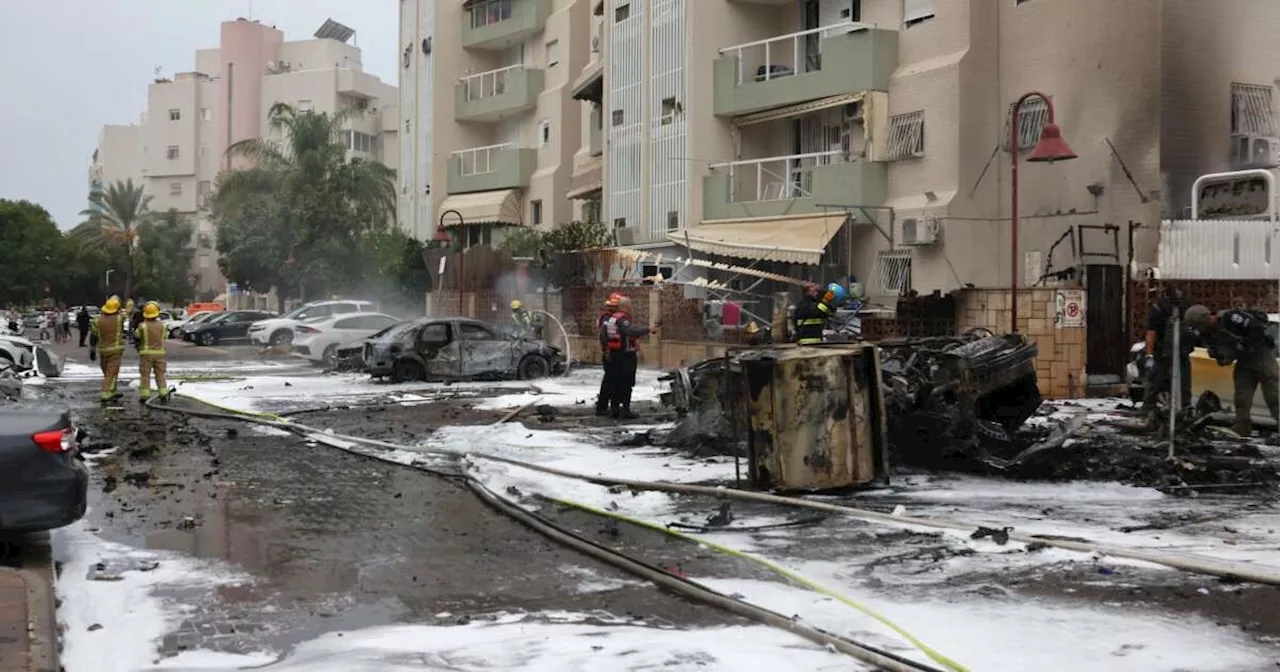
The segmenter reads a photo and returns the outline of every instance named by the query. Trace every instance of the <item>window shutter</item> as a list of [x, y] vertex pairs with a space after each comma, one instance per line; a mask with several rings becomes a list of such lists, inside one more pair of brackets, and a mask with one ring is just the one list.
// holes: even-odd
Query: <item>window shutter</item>
[[935, 16], [934, 0], [903, 0], [903, 20], [905, 24]]

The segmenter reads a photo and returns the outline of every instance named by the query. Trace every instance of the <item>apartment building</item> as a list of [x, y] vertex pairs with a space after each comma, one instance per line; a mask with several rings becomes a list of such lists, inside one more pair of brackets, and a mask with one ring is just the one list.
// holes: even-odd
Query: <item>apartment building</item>
[[332, 21], [326, 22], [311, 40], [285, 41], [282, 31], [256, 21], [241, 19], [222, 23], [220, 46], [195, 52], [195, 70], [157, 78], [149, 85], [147, 109], [135, 126], [104, 126], [93, 169], [107, 182], [129, 177], [144, 185], [154, 211], [178, 210], [196, 224], [193, 274], [201, 291], [225, 291], [225, 284], [216, 266], [215, 231], [204, 205], [220, 171], [245, 166], [243, 159], [230, 159], [225, 148], [246, 138], [273, 137], [267, 119], [270, 108], [283, 102], [301, 109], [332, 113], [349, 107], [366, 111], [351, 121], [345, 137], [351, 155], [381, 161], [395, 168], [399, 163], [397, 91], [362, 69], [360, 49], [348, 43], [355, 31]]
[[572, 83], [587, 61], [589, 0], [469, 0], [462, 2], [401, 0], [401, 44], [400, 105], [402, 124], [400, 217], [403, 228], [420, 238], [432, 238], [441, 226], [468, 245], [498, 243], [508, 227], [556, 225], [574, 218], [569, 199], [575, 152], [579, 149], [582, 109], [572, 96]]
[[[1279, 166], [1272, 95], [1279, 69], [1267, 46], [1280, 24], [1280, 3], [1261, 0], [761, 0], [595, 0], [579, 57], [586, 61], [573, 85], [583, 110], [572, 185], [579, 212], [597, 212], [617, 229], [620, 243], [669, 255], [711, 255], [730, 261], [765, 259], [790, 274], [826, 279], [850, 269], [877, 295], [1007, 285], [1013, 272], [1025, 286], [1052, 272], [1081, 264], [1125, 265], [1130, 257], [1129, 221], [1141, 223], [1132, 236], [1135, 264], [1153, 262], [1160, 217], [1185, 213], [1196, 175], [1237, 168]], [[1022, 164], [1019, 170], [1020, 240], [1016, 261], [1011, 252], [1011, 108], [1020, 97], [1033, 93], [1019, 109], [1016, 146], [1024, 162], [1053, 113], [1077, 159], [1051, 164]]]

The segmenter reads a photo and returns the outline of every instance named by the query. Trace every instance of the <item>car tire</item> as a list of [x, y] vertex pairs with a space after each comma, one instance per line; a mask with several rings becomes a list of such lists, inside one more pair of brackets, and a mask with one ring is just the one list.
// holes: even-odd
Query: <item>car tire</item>
[[338, 365], [337, 356], [337, 352], [338, 344], [334, 343], [324, 349], [322, 356], [322, 363], [326, 369], [336, 370]]
[[422, 365], [418, 362], [414, 360], [405, 358], [396, 361], [393, 367], [392, 380], [398, 383], [420, 381], [425, 378], [425, 371]]
[[517, 375], [520, 380], [532, 380], [549, 377], [551, 370], [551, 365], [546, 358], [536, 354], [529, 354], [520, 360], [517, 369]]
[[291, 343], [293, 339], [293, 331], [285, 329], [281, 329], [272, 333], [269, 339], [269, 345], [275, 347]]
[[198, 344], [202, 346], [213, 346], [217, 344], [218, 340], [217, 336], [209, 331], [199, 335]]

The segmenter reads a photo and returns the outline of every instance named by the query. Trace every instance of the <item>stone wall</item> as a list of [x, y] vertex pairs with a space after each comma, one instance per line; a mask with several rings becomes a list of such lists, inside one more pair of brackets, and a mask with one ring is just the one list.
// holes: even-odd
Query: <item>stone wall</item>
[[[1056, 288], [1027, 288], [1018, 291], [1018, 330], [1037, 346], [1039, 350], [1036, 366], [1039, 388], [1043, 396], [1052, 399], [1077, 398], [1085, 395], [1086, 329], [1082, 326], [1073, 328], [1060, 327], [1057, 321]], [[957, 329], [961, 332], [974, 328], [985, 328], [995, 333], [1007, 333], [1011, 327], [1012, 307], [1009, 289], [965, 289], [957, 292]]]

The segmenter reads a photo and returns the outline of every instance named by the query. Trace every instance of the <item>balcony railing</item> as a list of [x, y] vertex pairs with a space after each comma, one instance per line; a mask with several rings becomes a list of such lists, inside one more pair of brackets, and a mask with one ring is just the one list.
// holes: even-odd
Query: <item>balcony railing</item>
[[459, 78], [464, 90], [464, 101], [474, 101], [500, 95], [506, 92], [509, 77], [527, 67], [523, 64], [518, 64]]
[[856, 22], [844, 22], [837, 24], [810, 29], [776, 37], [723, 48], [719, 53], [723, 56], [735, 56], [737, 63], [737, 85], [750, 81], [761, 82], [822, 70], [822, 38], [831, 35], [844, 34], [874, 28], [872, 24]]
[[773, 157], [712, 164], [710, 169], [727, 171], [729, 187], [728, 202], [746, 202], [771, 201], [812, 197], [813, 173], [815, 167], [845, 162], [847, 154], [840, 150]]
[[454, 151], [452, 155], [458, 158], [461, 177], [467, 177], [495, 172], [494, 157], [497, 152], [513, 148], [511, 143], [502, 143], [500, 144]]

